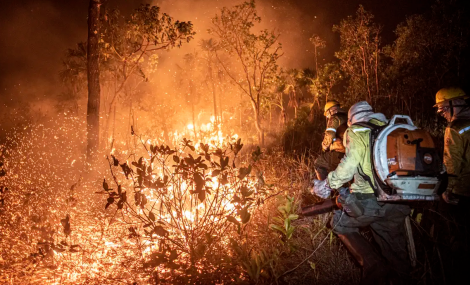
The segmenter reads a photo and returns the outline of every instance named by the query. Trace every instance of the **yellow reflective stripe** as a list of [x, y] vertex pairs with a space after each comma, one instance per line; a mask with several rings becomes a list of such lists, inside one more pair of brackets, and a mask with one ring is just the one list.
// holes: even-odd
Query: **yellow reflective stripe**
[[356, 133], [357, 132], [370, 131], [370, 129], [368, 128], [356, 128], [358, 129], [353, 129], [353, 132]]
[[336, 132], [336, 129], [332, 128], [327, 128], [326, 131], [329, 131]]

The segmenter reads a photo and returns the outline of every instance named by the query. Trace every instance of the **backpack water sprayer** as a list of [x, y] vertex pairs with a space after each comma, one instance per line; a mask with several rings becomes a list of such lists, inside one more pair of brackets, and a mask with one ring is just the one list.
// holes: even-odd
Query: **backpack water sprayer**
[[[441, 182], [442, 163], [437, 150], [429, 133], [416, 127], [409, 116], [403, 115], [394, 115], [387, 125], [379, 126], [369, 123], [355, 123], [371, 130], [370, 135], [371, 157], [373, 177], [362, 175], [365, 180], [369, 182], [374, 191], [377, 201], [433, 201], [439, 199], [438, 192]], [[337, 207], [335, 198], [302, 208], [302, 213], [306, 216], [316, 215], [330, 211]], [[399, 124], [397, 120], [407, 121]]]
[[[441, 182], [439, 178], [441, 172], [442, 164], [436, 148], [430, 134], [424, 130], [416, 128], [409, 116], [403, 115], [394, 115], [388, 124], [383, 127], [372, 127], [371, 132], [372, 158], [375, 187], [373, 187], [378, 201], [419, 200], [431, 201], [439, 199], [437, 193]], [[406, 123], [397, 123], [396, 119], [401, 119], [406, 121]]]

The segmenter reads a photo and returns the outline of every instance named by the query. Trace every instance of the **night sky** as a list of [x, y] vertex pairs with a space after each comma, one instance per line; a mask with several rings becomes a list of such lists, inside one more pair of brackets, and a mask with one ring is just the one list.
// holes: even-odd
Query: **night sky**
[[[32, 102], [48, 99], [59, 90], [58, 75], [61, 68], [62, 58], [67, 48], [73, 48], [78, 42], [86, 40], [87, 30], [87, 16], [88, 0], [17, 0], [13, 1], [0, 1], [0, 108], [20, 104], [24, 100]], [[313, 66], [313, 54], [309, 40], [310, 36], [315, 33], [327, 41], [327, 48], [322, 56], [326, 61], [331, 60], [339, 45], [339, 36], [331, 31], [332, 26], [348, 15], [353, 15], [361, 3], [375, 15], [375, 19], [383, 28], [383, 42], [390, 43], [394, 38], [393, 32], [399, 22], [405, 20], [406, 16], [426, 11], [432, 4], [432, 0], [330, 0], [326, 1], [314, 0], [305, 1], [295, 0], [259, 0], [256, 5], [266, 27], [275, 27], [281, 34], [281, 41], [284, 46], [284, 55], [282, 64], [289, 67], [304, 68]], [[124, 12], [129, 12], [138, 7], [140, 3], [152, 3], [161, 6], [163, 11], [180, 20], [193, 22], [200, 37], [204, 37], [206, 27], [218, 8], [236, 1], [218, 0], [169, 1], [109, 0], [108, 7], [118, 7]], [[192, 46], [187, 46], [182, 50], [172, 54], [174, 58], [184, 53], [194, 51], [197, 47], [197, 37]]]

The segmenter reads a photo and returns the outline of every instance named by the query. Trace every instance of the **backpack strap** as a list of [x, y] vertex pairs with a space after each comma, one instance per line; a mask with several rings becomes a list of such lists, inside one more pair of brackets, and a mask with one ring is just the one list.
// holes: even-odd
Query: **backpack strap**
[[[377, 137], [379, 132], [383, 129], [383, 126], [379, 126], [369, 122], [357, 122], [352, 125], [355, 125], [367, 128], [371, 130], [371, 139], [373, 139], [372, 142], [375, 142], [376, 137]], [[373, 145], [372, 143], [371, 146]]]

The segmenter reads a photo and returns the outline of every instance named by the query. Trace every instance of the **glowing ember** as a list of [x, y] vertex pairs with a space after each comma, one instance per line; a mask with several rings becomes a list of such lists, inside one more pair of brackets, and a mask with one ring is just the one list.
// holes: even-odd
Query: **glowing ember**
[[[225, 135], [214, 124], [215, 120], [198, 126], [197, 144], [185, 139], [186, 131], [174, 131], [174, 140], [179, 139], [179, 147], [173, 148], [161, 145], [152, 145], [160, 139], [141, 140], [141, 147], [129, 150], [119, 150], [127, 145], [125, 141], [115, 141], [109, 158], [110, 168], [93, 168], [98, 177], [82, 179], [78, 175], [78, 167], [84, 163], [83, 156], [69, 155], [84, 147], [79, 134], [72, 130], [85, 128], [82, 123], [73, 119], [59, 128], [39, 126], [29, 128], [31, 140], [22, 140], [20, 132], [11, 142], [14, 148], [3, 148], [10, 154], [6, 166], [10, 170], [5, 183], [12, 191], [7, 204], [11, 216], [2, 215], [2, 226], [1, 242], [12, 247], [11, 253], [17, 252], [16, 261], [6, 260], [10, 265], [27, 259], [32, 266], [19, 271], [14, 266], [7, 269], [5, 275], [12, 280], [22, 280], [21, 272], [28, 272], [28, 284], [75, 284], [93, 280], [108, 280], [111, 285], [115, 279], [148, 281], [149, 276], [159, 276], [160, 280], [172, 279], [193, 267], [200, 272], [209, 272], [216, 269], [208, 265], [209, 260], [214, 253], [230, 258], [229, 238], [237, 233], [250, 219], [250, 213], [266, 194], [266, 187], [260, 184], [251, 166], [236, 168], [235, 164], [244, 165], [239, 152], [243, 146], [237, 135]], [[14, 229], [7, 226], [20, 217], [23, 226]], [[52, 134], [57, 139], [44, 140], [44, 133]], [[76, 140], [70, 140], [70, 134], [76, 134]], [[99, 191], [96, 186], [101, 183], [103, 188]], [[68, 152], [67, 157], [60, 150]]]

